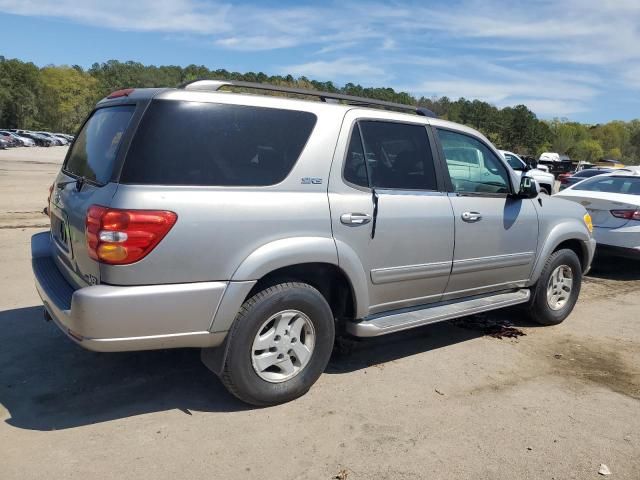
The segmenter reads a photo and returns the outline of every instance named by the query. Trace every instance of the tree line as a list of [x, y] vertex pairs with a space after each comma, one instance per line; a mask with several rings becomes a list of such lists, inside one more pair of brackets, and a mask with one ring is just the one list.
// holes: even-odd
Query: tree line
[[433, 111], [441, 118], [468, 125], [481, 131], [498, 147], [524, 154], [536, 156], [545, 151], [551, 151], [566, 155], [575, 160], [596, 161], [607, 157], [631, 164], [640, 163], [640, 119], [628, 122], [614, 121], [605, 124], [587, 125], [562, 119], [543, 121], [524, 105], [500, 108], [479, 100], [424, 97], [417, 98], [405, 92], [397, 92], [391, 88], [367, 88], [350, 82], [340, 87], [331, 82], [320, 82], [303, 77], [275, 76], [251, 72], [246, 73], [232, 72], [223, 69], [213, 70], [203, 66], [152, 66], [133, 61], [123, 62], [112, 60], [102, 63], [95, 63], [87, 70], [77, 65], [37, 67], [34, 63], [0, 57], [0, 128], [19, 128], [74, 133], [98, 100], [118, 89], [129, 87], [174, 87], [185, 82], [198, 79], [221, 79], [260, 82], [340, 93], [426, 107]]

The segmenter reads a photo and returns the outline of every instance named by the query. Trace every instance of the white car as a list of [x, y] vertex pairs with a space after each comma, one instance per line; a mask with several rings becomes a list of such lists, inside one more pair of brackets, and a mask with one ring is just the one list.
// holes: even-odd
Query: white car
[[613, 253], [640, 259], [640, 168], [629, 167], [583, 180], [555, 195], [581, 204], [589, 211], [593, 222], [593, 234], [598, 244], [598, 248]]
[[544, 170], [536, 168], [536, 169], [527, 170], [527, 164], [516, 154], [509, 151], [500, 150], [500, 152], [511, 167], [520, 177], [523, 172], [527, 172], [527, 175], [535, 180], [543, 191], [550, 195], [553, 193], [555, 181], [555, 176], [547, 171], [549, 169]]
[[28, 138], [23, 136], [21, 136], [13, 132], [2, 130], [0, 130], [0, 133], [2, 133], [10, 136], [20, 141], [23, 146], [27, 147], [31, 147], [36, 145], [33, 139]]

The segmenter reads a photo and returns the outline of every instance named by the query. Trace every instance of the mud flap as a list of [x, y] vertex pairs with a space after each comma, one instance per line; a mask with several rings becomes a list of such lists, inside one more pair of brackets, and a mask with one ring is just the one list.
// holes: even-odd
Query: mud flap
[[222, 344], [216, 347], [202, 348], [201, 351], [201, 360], [207, 368], [218, 376], [220, 376], [224, 367], [225, 362], [228, 350], [229, 341], [228, 340], [230, 336], [228, 333]]

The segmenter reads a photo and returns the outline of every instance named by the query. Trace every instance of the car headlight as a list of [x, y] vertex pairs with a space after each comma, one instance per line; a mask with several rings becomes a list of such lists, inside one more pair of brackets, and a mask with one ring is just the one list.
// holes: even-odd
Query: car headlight
[[591, 234], [593, 231], [593, 224], [591, 216], [589, 213], [586, 213], [583, 217], [583, 219], [587, 228]]

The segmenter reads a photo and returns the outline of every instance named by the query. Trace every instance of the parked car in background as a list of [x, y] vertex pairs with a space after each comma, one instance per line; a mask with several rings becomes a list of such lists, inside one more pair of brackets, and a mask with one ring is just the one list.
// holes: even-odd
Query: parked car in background
[[1, 138], [6, 142], [8, 147], [13, 147], [22, 146], [21, 142], [17, 139], [12, 136], [9, 132], [0, 132], [0, 138]]
[[629, 168], [602, 174], [584, 180], [567, 188], [555, 196], [576, 202], [584, 206], [591, 215], [598, 249], [619, 255], [640, 259], [640, 169]]
[[10, 131], [4, 130], [0, 130], [0, 134], [7, 134], [9, 135], [15, 139], [23, 146], [31, 147], [36, 145], [35, 141], [33, 139], [23, 136], [21, 136], [16, 133]]
[[29, 138], [33, 139], [36, 143], [37, 146], [50, 147], [55, 144], [53, 140], [43, 135], [29, 131], [25, 131], [21, 130], [23, 131], [19, 131], [19, 135]]
[[9, 148], [9, 142], [3, 138], [0, 138], [0, 149], [4, 150], [5, 149]]
[[325, 92], [304, 91], [305, 97], [339, 100], [346, 104], [217, 91], [220, 87], [300, 94], [300, 90], [271, 85], [205, 80], [170, 89], [128, 89], [116, 92], [99, 102], [80, 132], [52, 186], [48, 207], [51, 229], [32, 236], [32, 267], [47, 316], [72, 340], [90, 350], [111, 351], [201, 347], [203, 361], [234, 395], [248, 403], [263, 406], [289, 401], [306, 393], [325, 369], [337, 335], [379, 336], [453, 318], [522, 303], [533, 320], [544, 325], [560, 324], [570, 314], [578, 298], [583, 273], [589, 269], [595, 248], [589, 215], [581, 205], [551, 197], [540, 198], [537, 184], [526, 176], [518, 177], [486, 137], [469, 127], [442, 120], [423, 108]]
[[585, 169], [568, 176], [563, 176], [559, 178], [560, 182], [559, 190], [561, 191], [588, 178], [589, 178], [606, 173], [612, 172], [612, 169], [604, 168], [595, 167], [591, 168]]
[[60, 133], [55, 133], [54, 135], [61, 137], [65, 139], [70, 143], [74, 140], [74, 137], [72, 135]]
[[503, 150], [500, 150], [500, 152], [511, 167], [520, 178], [526, 171], [526, 175], [534, 179], [540, 186], [540, 187], [546, 194], [550, 195], [554, 192], [555, 179], [554, 175], [540, 169], [541, 168], [530, 169], [522, 159], [515, 153]]
[[38, 131], [36, 133], [45, 137], [52, 141], [53, 146], [61, 146], [68, 143], [64, 140], [55, 136], [51, 133]]
[[62, 145], [67, 145], [70, 143], [68, 139], [64, 136], [59, 134], [52, 134], [52, 136], [56, 138], [62, 142]]

